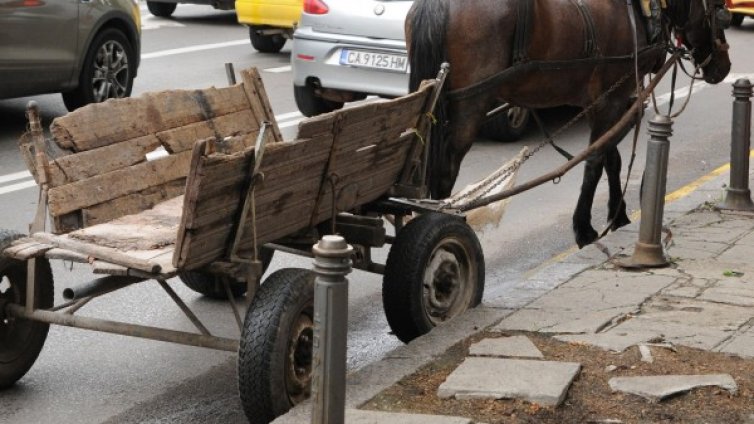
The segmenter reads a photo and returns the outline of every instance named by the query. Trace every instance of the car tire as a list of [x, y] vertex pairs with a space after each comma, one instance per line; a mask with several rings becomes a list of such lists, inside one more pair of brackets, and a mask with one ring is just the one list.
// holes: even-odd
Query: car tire
[[528, 127], [530, 117], [530, 113], [528, 109], [516, 106], [513, 106], [505, 112], [497, 114], [482, 124], [480, 131], [480, 136], [491, 140], [505, 142], [510, 142], [519, 140], [525, 133]]
[[294, 95], [295, 101], [300, 112], [306, 117], [310, 117], [340, 109], [344, 106], [344, 102], [336, 102], [324, 99], [315, 94], [314, 87], [310, 85], [304, 86], [294, 86]]
[[260, 32], [264, 27], [252, 26], [249, 29], [249, 35], [252, 46], [258, 51], [264, 53], [278, 53], [283, 47], [285, 45], [286, 39], [280, 34], [265, 35]]
[[740, 13], [733, 13], [731, 19], [731, 26], [736, 27], [740, 27], [742, 24], [744, 19], [744, 15]]
[[147, 1], [147, 7], [150, 13], [155, 16], [165, 18], [169, 18], [173, 14], [176, 9], [177, 5], [176, 3], [169, 3], [154, 1]]
[[90, 103], [102, 102], [110, 98], [122, 98], [130, 96], [132, 90], [136, 61], [134, 50], [126, 36], [119, 30], [112, 28], [104, 30], [95, 36], [87, 52], [79, 77], [78, 88], [62, 94], [66, 108], [71, 111]]

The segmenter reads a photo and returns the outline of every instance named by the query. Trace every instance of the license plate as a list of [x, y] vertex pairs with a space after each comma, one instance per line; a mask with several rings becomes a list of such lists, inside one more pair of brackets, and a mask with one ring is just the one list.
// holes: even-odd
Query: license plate
[[343, 65], [399, 72], [406, 72], [408, 65], [408, 61], [406, 55], [398, 54], [384, 53], [369, 51], [342, 49], [340, 57], [340, 64]]

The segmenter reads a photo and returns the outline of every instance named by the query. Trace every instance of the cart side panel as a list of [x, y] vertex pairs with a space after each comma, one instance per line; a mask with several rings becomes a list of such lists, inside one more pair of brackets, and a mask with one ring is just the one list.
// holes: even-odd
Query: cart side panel
[[[47, 168], [50, 192], [49, 209], [57, 233], [65, 233], [145, 210], [163, 201], [183, 194], [192, 148], [196, 141], [210, 137], [220, 140], [232, 138], [233, 142], [217, 144], [226, 154], [253, 146], [263, 120], [274, 119], [258, 74], [254, 69], [242, 71], [245, 83], [225, 88], [211, 88], [200, 90], [175, 90], [145, 94], [139, 97], [113, 100], [86, 106], [53, 121], [51, 128], [55, 143], [70, 153], [52, 160]], [[255, 85], [249, 89], [246, 84]]]
[[[225, 257], [232, 241], [248, 186], [253, 148], [232, 155], [208, 154], [198, 145], [195, 149], [184, 202], [184, 213], [178, 236], [174, 264], [178, 268], [193, 269]], [[261, 244], [287, 235], [293, 231], [307, 226], [319, 191], [319, 182], [332, 142], [331, 137], [321, 136], [316, 138], [273, 144], [267, 147], [261, 167], [264, 179], [255, 189], [257, 242]]]

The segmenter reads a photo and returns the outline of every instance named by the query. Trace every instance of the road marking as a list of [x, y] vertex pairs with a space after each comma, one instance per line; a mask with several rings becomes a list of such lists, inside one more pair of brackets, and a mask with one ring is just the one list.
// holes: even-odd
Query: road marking
[[149, 15], [145, 16], [142, 16], [141, 25], [141, 30], [152, 30], [160, 28], [171, 28], [186, 27], [186, 25], [173, 20], [170, 20]]
[[283, 73], [292, 71], [292, 67], [291, 65], [287, 65], [287, 66], [278, 67], [274, 68], [270, 68], [264, 69], [265, 72], [274, 73]]
[[207, 44], [190, 46], [181, 48], [171, 49], [142, 54], [140, 59], [151, 59], [188, 53], [229, 47], [249, 44], [248, 39], [244, 39], [240, 40], [236, 40], [218, 43]]
[[20, 172], [19, 172], [3, 175], [0, 176], [0, 184], [17, 180], [22, 179], [29, 178], [33, 175], [28, 171], [22, 171]]
[[4, 187], [0, 187], [0, 195], [9, 193], [37, 186], [37, 183], [33, 180], [29, 180], [31, 181], [27, 181], [10, 185]]

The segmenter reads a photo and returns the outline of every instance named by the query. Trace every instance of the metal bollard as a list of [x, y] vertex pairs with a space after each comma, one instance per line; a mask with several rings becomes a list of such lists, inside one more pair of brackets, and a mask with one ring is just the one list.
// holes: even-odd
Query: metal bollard
[[643, 184], [643, 194], [641, 204], [641, 218], [639, 236], [633, 255], [627, 262], [620, 265], [631, 268], [648, 267], [660, 267], [668, 265], [668, 261], [664, 254], [661, 242], [661, 236], [670, 142], [668, 138], [672, 135], [672, 120], [666, 116], [656, 116], [649, 123], [650, 140], [647, 147], [645, 173]]
[[236, 83], [236, 78], [233, 64], [231, 63], [225, 63], [226, 76], [228, 81], [229, 86], [230, 85], [235, 85]]
[[749, 161], [751, 138], [751, 130], [752, 108], [751, 102], [752, 92], [752, 83], [747, 79], [738, 79], [733, 85], [733, 113], [731, 139], [731, 158], [730, 183], [726, 191], [724, 201], [718, 206], [722, 209], [739, 210], [754, 210], [754, 205], [749, 187]]
[[311, 424], [344, 424], [346, 376], [347, 327], [348, 317], [348, 281], [345, 277], [351, 270], [351, 256], [353, 249], [340, 235], [325, 235], [313, 249], [315, 257], [314, 266], [317, 277], [315, 282], [313, 359], [312, 372], [312, 403]]

